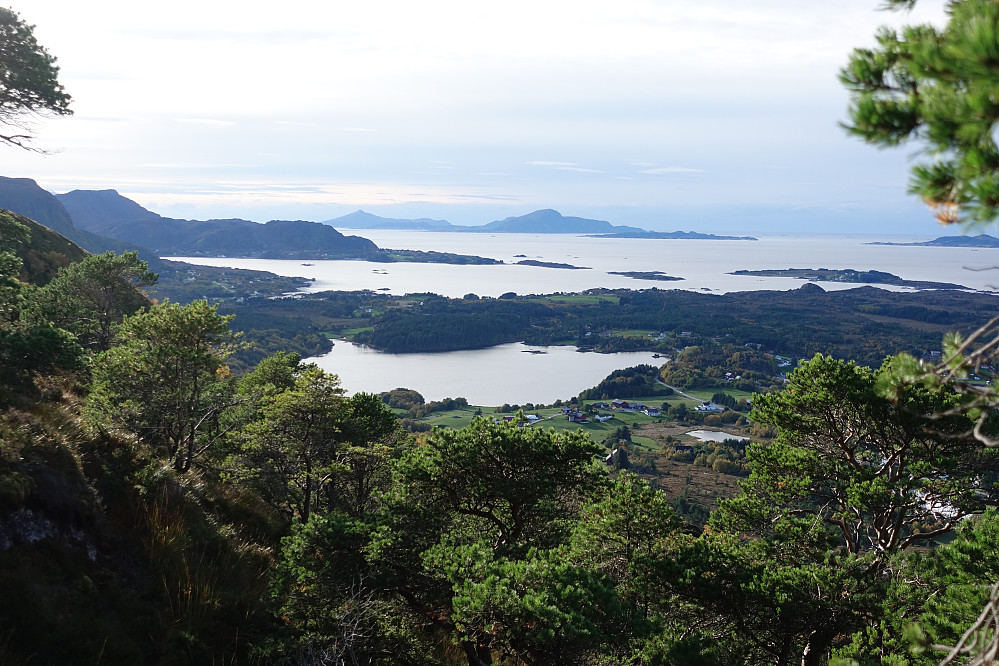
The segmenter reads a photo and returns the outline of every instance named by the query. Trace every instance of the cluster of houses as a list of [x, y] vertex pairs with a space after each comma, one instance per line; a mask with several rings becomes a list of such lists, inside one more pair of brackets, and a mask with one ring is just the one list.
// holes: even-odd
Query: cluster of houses
[[609, 411], [636, 412], [642, 413], [652, 417], [657, 417], [661, 415], [661, 411], [659, 407], [648, 406], [641, 402], [620, 400], [615, 400], [610, 403], [599, 402], [592, 405], [594, 409]]

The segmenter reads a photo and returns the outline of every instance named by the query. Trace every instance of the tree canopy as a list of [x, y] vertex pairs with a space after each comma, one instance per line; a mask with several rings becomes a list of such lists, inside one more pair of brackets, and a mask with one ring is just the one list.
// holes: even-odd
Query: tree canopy
[[72, 113], [69, 107], [71, 98], [64, 90], [58, 79], [59, 68], [55, 65], [56, 59], [35, 39], [33, 26], [26, 23], [12, 10], [0, 6], [0, 125], [7, 128], [0, 133], [0, 142], [34, 151], [31, 142], [33, 138], [27, 120], [32, 116], [48, 114], [67, 115]]
[[223, 316], [205, 301], [196, 301], [186, 306], [167, 302], [125, 318], [117, 333], [115, 346], [94, 358], [93, 387], [87, 405], [95, 423], [138, 433], [180, 472], [187, 471], [195, 460], [214, 440], [205, 435], [217, 427], [221, 411], [229, 404], [226, 359], [236, 347], [235, 336], [227, 327], [231, 318]]
[[[929, 25], [908, 26], [901, 30], [883, 28], [878, 32], [876, 49], [856, 49], [840, 76], [852, 96], [848, 131], [881, 148], [914, 141], [920, 142], [928, 159], [913, 167], [909, 190], [923, 199], [936, 213], [942, 224], [957, 223], [970, 226], [992, 223], [999, 217], [999, 152], [994, 135], [999, 116], [999, 4], [991, 0], [951, 0], [945, 4], [949, 20], [942, 29]], [[888, 0], [887, 6], [898, 9], [912, 8], [917, 0]]]

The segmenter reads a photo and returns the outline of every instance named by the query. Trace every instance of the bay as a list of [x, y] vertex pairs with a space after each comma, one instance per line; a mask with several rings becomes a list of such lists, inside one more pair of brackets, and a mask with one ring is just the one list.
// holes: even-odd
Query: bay
[[[510, 291], [519, 294], [573, 292], [599, 287], [638, 289], [655, 287], [717, 293], [764, 290], [789, 290], [801, 287], [802, 279], [729, 275], [732, 271], [795, 268], [878, 270], [892, 273], [904, 279], [956, 283], [981, 291], [999, 283], [999, 272], [989, 269], [999, 265], [999, 249], [869, 245], [874, 240], [902, 242], [926, 239], [864, 236], [764, 236], [757, 241], [605, 239], [571, 235], [529, 234], [486, 234], [373, 230], [344, 230], [349, 234], [368, 237], [381, 247], [440, 251], [483, 256], [505, 261], [502, 265], [466, 265], [374, 262], [339, 260], [300, 261], [211, 257], [169, 257], [196, 264], [265, 270], [281, 275], [306, 277], [315, 281], [306, 291], [373, 289], [393, 294], [430, 292], [457, 298], [469, 293], [494, 297]], [[684, 279], [665, 282], [614, 275], [610, 271], [657, 271]], [[523, 258], [586, 267], [586, 271], [517, 265]], [[825, 282], [819, 284], [827, 290], [854, 288], [858, 284]], [[880, 286], [899, 292], [907, 288]]]

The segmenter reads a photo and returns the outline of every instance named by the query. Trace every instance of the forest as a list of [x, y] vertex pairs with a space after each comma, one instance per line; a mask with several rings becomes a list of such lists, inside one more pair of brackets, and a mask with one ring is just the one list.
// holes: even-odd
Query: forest
[[[977, 620], [995, 579], [999, 452], [983, 447], [975, 435], [995, 433], [992, 416], [969, 406], [967, 388], [947, 381], [902, 381], [919, 363], [914, 357], [893, 356], [875, 369], [819, 354], [792, 372], [784, 389], [754, 396], [752, 420], [777, 434], [744, 447], [698, 447], [696, 464], [745, 477], [738, 494], [688, 523], [687, 492], [673, 498], [623, 468], [603, 464], [608, 449], [583, 434], [479, 417], [465, 428], [406, 434], [389, 405], [418, 414], [439, 408], [411, 391], [346, 396], [336, 377], [287, 352], [266, 354], [238, 373], [227, 362], [248, 344], [218, 307], [205, 301], [151, 303], [142, 292], [158, 279], [134, 253], [87, 255], [70, 262], [36, 260], [29, 281], [19, 277], [33, 230], [3, 213], [0, 421], [0, 577], [3, 663], [490, 664], [933, 664]], [[677, 369], [735, 363], [743, 373], [773, 373], [774, 358], [751, 347], [691, 347], [677, 358]], [[652, 365], [615, 373], [594, 390], [602, 395], [626, 384], [667, 393]], [[357, 305], [345, 294], [341, 314]]]
[[[153, 302], [148, 295], [160, 277], [135, 251], [86, 253], [39, 226], [0, 210], [0, 664], [499, 665], [714, 665], [889, 666], [994, 663], [999, 652], [999, 390], [978, 374], [999, 362], [999, 323], [992, 296], [958, 293], [890, 296], [872, 288], [829, 294], [813, 287], [787, 295], [713, 297], [656, 290], [452, 300], [426, 295], [382, 299], [369, 294], [331, 294], [230, 311], [203, 299]], [[464, 348], [520, 338], [606, 348], [649, 345], [649, 331], [677, 363], [664, 376], [678, 384], [715, 380], [722, 367], [735, 367], [746, 382], [772, 378], [777, 351], [807, 358], [778, 384], [752, 396], [749, 418], [764, 433], [750, 442], [673, 448], [677, 456], [691, 456], [701, 478], [724, 472], [743, 476], [736, 493], [695, 523], [684, 510], [695, 483], [673, 498], [621, 465], [627, 427], [598, 444], [581, 431], [529, 426], [523, 418], [476, 417], [467, 427], [406, 434], [392, 408], [414, 413], [437, 407], [411, 391], [346, 395], [336, 376], [305, 361], [286, 341], [345, 331], [380, 348]], [[948, 26], [881, 31], [876, 49], [856, 49], [841, 76], [851, 95], [849, 131], [875, 145], [894, 146], [916, 137], [930, 144], [933, 158], [915, 166], [911, 186], [945, 222], [971, 226], [999, 219], [999, 150], [994, 141], [997, 4], [988, 0], [948, 1]], [[0, 79], [0, 124], [8, 126], [24, 112], [70, 113], [53, 61], [14, 12], [0, 8], [0, 26], [20, 77]], [[656, 369], [645, 365], [613, 375], [596, 393], [622, 386], [660, 390]], [[247, 332], [274, 329], [268, 345], [251, 350]], [[0, 133], [2, 144], [25, 147], [31, 136]], [[33, 94], [10, 97], [10, 79]], [[887, 0], [890, 8], [910, 8], [914, 0]], [[740, 404], [722, 390], [714, 399]]]

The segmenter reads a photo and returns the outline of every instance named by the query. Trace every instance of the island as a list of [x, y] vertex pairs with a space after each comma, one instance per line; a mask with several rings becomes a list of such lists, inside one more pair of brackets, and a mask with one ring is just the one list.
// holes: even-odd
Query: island
[[671, 276], [659, 271], [609, 271], [608, 274], [619, 275], [631, 278], [644, 280], [665, 281], [681, 281], [685, 278]]
[[461, 265], [493, 265], [504, 264], [502, 260], [472, 255], [466, 255], [444, 252], [401, 249], [382, 249], [379, 253], [365, 259], [376, 262], [402, 262], [456, 264]]
[[590, 270], [590, 267], [584, 267], [563, 263], [541, 261], [537, 260], [526, 259], [516, 262], [516, 265], [521, 265], [538, 267], [559, 269], [576, 270]]
[[906, 280], [893, 274], [877, 270], [861, 271], [850, 269], [843, 269], [839, 270], [822, 268], [815, 269], [789, 268], [790, 269], [738, 270], [728, 274], [732, 275], [766, 277], [783, 277], [829, 282], [873, 284], [882, 284], [920, 289], [955, 290], [965, 290], [969, 288], [960, 284], [915, 280]]
[[986, 234], [982, 234], [974, 236], [951, 236], [939, 237], [930, 241], [918, 242], [893, 242], [885, 241], [871, 242], [866, 244], [873, 245], [898, 246], [950, 247], [995, 248], [999, 247], [999, 239]]
[[758, 240], [757, 238], [749, 236], [727, 236], [685, 231], [664, 232], [648, 231], [630, 231], [628, 232], [592, 234], [587, 237], [600, 238], [646, 239], [677, 239], [700, 240], [729, 240], [752, 241]]

